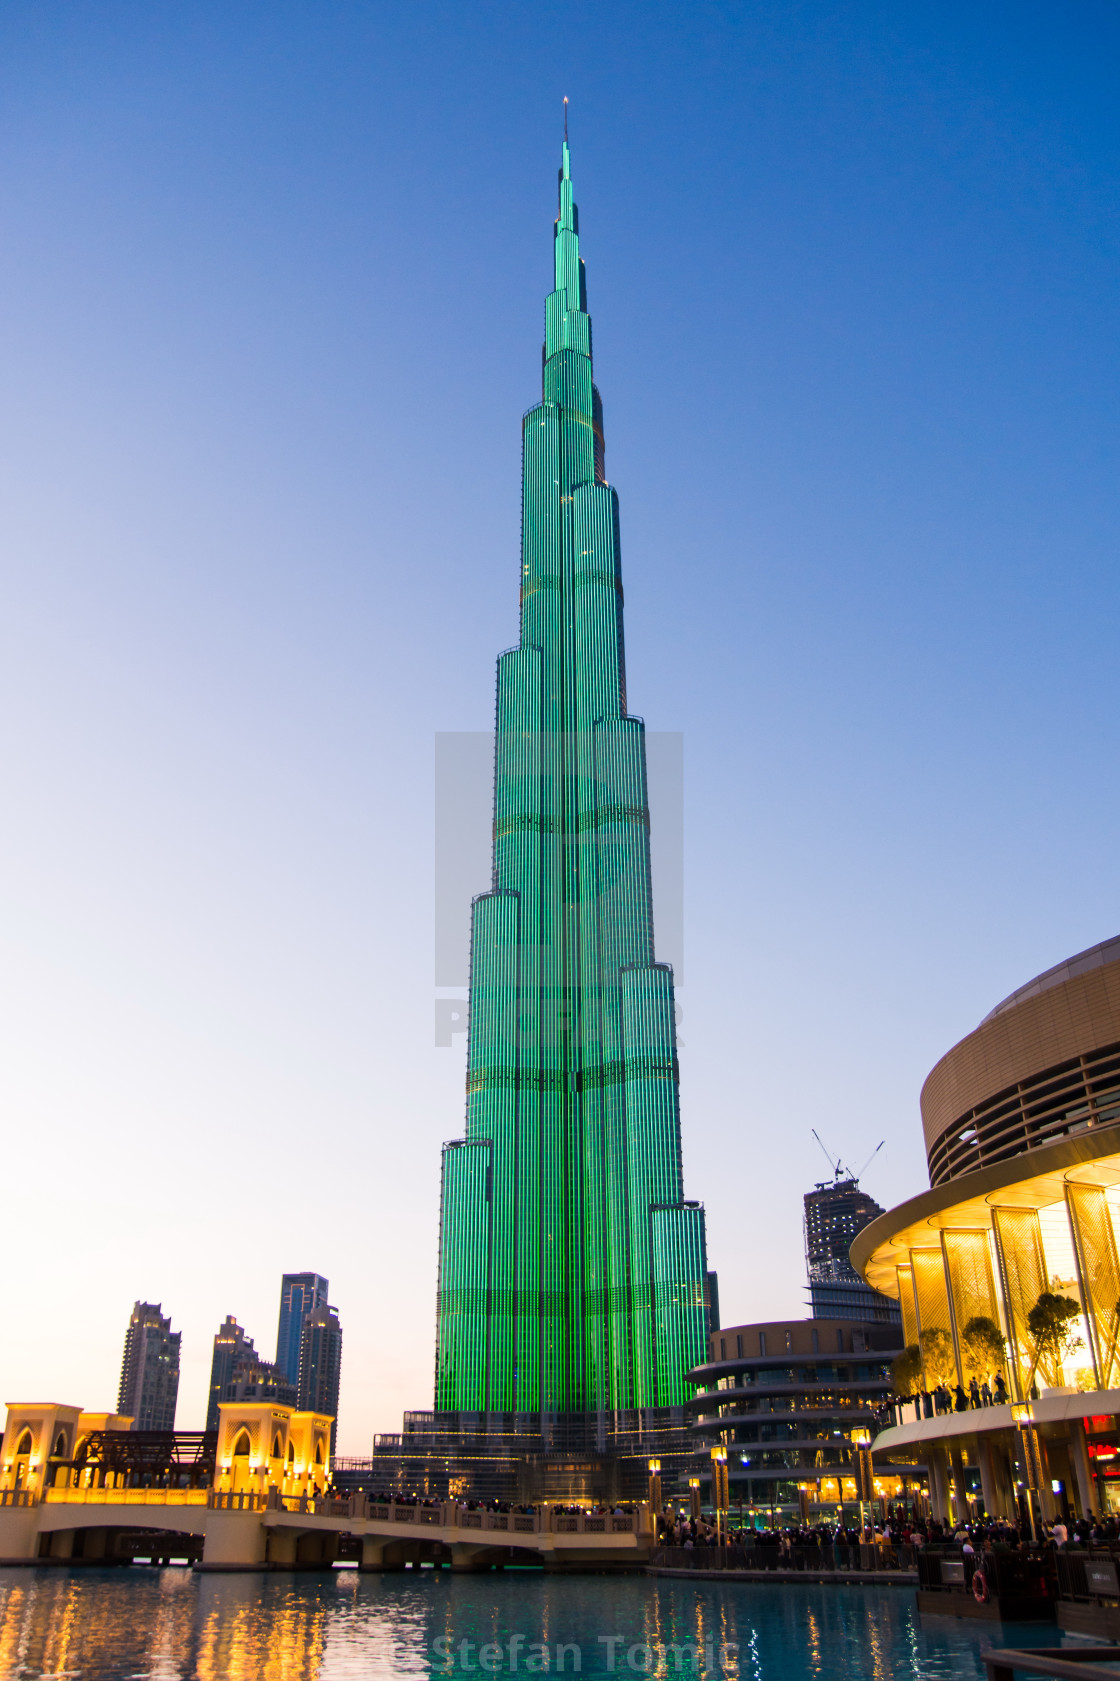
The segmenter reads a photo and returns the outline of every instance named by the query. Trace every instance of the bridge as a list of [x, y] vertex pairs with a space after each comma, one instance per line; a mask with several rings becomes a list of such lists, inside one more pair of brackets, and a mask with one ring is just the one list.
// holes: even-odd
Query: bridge
[[647, 1505], [611, 1512], [542, 1507], [511, 1512], [482, 1509], [461, 1500], [378, 1499], [362, 1493], [336, 1499], [329, 1487], [329, 1418], [267, 1403], [223, 1403], [217, 1434], [183, 1433], [184, 1442], [130, 1431], [130, 1421], [58, 1406], [9, 1405], [0, 1466], [0, 1564], [110, 1562], [138, 1557], [185, 1557], [200, 1569], [239, 1570], [329, 1567], [340, 1557], [354, 1558], [363, 1570], [390, 1570], [427, 1563], [467, 1572], [515, 1564], [540, 1564], [547, 1570], [641, 1568], [655, 1545], [654, 1520]]
[[364, 1571], [402, 1569], [408, 1564], [448, 1565], [455, 1571], [486, 1569], [511, 1563], [542, 1565], [546, 1570], [643, 1566], [655, 1544], [647, 1506], [623, 1513], [540, 1509], [526, 1512], [479, 1511], [459, 1502], [378, 1501], [361, 1494], [341, 1500], [325, 1496], [284, 1497], [276, 1487], [261, 1493], [231, 1493], [218, 1490], [49, 1487], [39, 1496], [23, 1490], [0, 1491], [0, 1564], [46, 1562], [106, 1562], [120, 1555], [113, 1536], [127, 1537], [129, 1556], [158, 1557], [180, 1553], [170, 1537], [194, 1537], [202, 1543], [196, 1568], [225, 1570], [330, 1566], [343, 1553], [356, 1558]]

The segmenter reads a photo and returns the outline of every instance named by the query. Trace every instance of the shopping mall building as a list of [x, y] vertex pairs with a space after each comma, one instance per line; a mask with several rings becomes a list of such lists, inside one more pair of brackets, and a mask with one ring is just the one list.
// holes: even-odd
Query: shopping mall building
[[[931, 1188], [871, 1222], [852, 1243], [851, 1259], [867, 1282], [900, 1301], [913, 1390], [927, 1392], [894, 1407], [894, 1423], [875, 1438], [874, 1461], [927, 1466], [935, 1516], [996, 1515], [1120, 1512], [1120, 1272], [1116, 1228], [1120, 1207], [1120, 937], [1075, 956], [1019, 988], [937, 1063], [923, 1086], [921, 1106]], [[998, 1396], [997, 1376], [1007, 1389], [1007, 1403], [959, 1408], [974, 1380]], [[953, 1391], [953, 1411], [936, 1411], [931, 1395], [939, 1390], [942, 1410]]]
[[[721, 1450], [727, 1469], [728, 1508], [737, 1522], [759, 1528], [774, 1524], [858, 1522], [860, 1491], [857, 1461], [859, 1440], [870, 1440], [890, 1390], [892, 1360], [901, 1347], [901, 1331], [893, 1324], [863, 1320], [817, 1318], [722, 1327], [710, 1336], [709, 1361], [688, 1373], [697, 1391], [688, 1406], [696, 1452], [695, 1468], [706, 1506], [713, 1505], [711, 1450]], [[882, 1454], [875, 1466], [875, 1494], [886, 1501], [911, 1501], [924, 1485], [924, 1476]]]

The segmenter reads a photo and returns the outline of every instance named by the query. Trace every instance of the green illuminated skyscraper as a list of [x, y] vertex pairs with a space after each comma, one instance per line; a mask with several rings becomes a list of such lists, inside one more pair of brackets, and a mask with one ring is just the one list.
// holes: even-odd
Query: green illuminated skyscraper
[[555, 288], [547, 298], [542, 401], [524, 417], [520, 644], [497, 661], [493, 887], [473, 902], [466, 1135], [443, 1153], [436, 1412], [568, 1415], [680, 1406], [686, 1398], [685, 1371], [707, 1357], [704, 1209], [683, 1199], [672, 970], [655, 962], [644, 725], [627, 711], [617, 495], [605, 480], [601, 398], [593, 382], [591, 328], [565, 138], [554, 236]]

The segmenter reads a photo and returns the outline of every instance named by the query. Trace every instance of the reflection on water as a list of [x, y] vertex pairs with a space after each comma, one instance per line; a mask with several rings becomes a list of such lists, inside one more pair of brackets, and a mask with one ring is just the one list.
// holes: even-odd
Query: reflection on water
[[[214, 1574], [135, 1567], [124, 1569], [0, 1569], [0, 1678], [74, 1677], [84, 1681], [339, 1681], [400, 1676], [577, 1675], [720, 1681], [978, 1681], [985, 1674], [978, 1652], [991, 1638], [981, 1624], [941, 1619], [919, 1623], [912, 1590], [699, 1582], [630, 1576], [546, 1577], [530, 1570], [463, 1576], [428, 1570], [366, 1577], [349, 1570], [314, 1574]], [[1057, 1642], [1054, 1630], [1032, 1629], [1030, 1644]]]

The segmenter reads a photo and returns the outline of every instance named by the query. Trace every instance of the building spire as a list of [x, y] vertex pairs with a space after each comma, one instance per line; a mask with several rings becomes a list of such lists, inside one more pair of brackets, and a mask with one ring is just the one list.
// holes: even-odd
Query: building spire
[[566, 95], [563, 100], [564, 114], [564, 140], [566, 145], [568, 139], [568, 107], [569, 101]]

